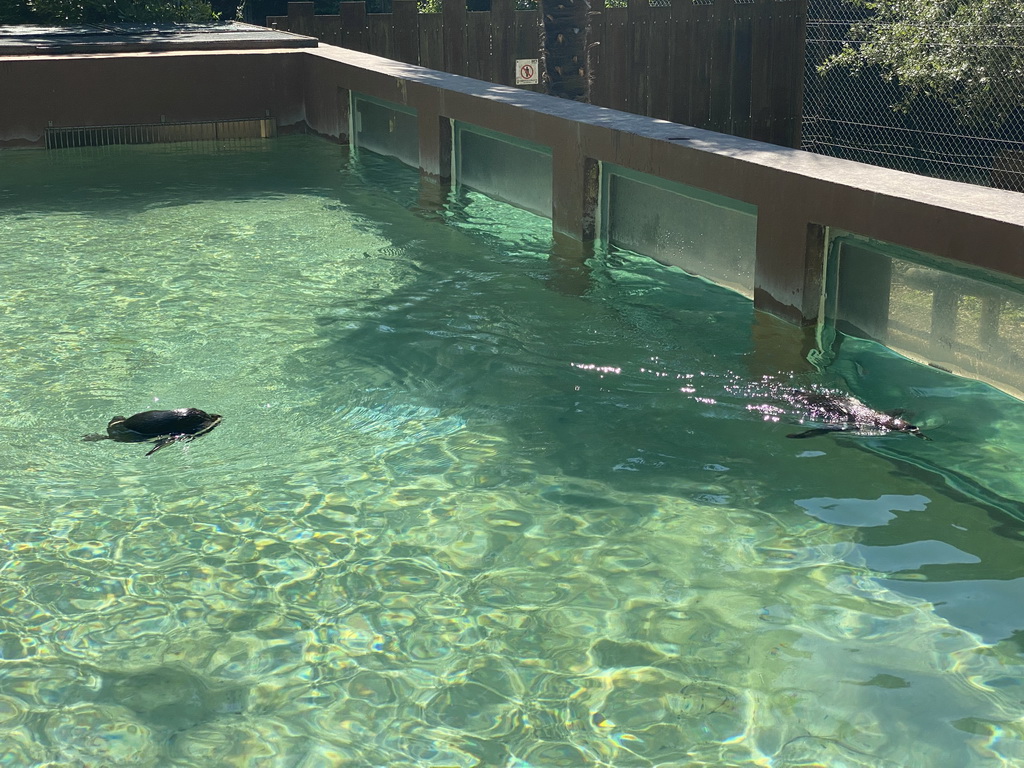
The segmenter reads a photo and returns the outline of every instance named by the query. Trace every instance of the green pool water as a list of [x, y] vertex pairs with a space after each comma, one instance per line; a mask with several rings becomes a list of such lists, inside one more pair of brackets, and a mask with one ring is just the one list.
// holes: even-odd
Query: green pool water
[[[739, 296], [627, 252], [601, 253], [582, 267], [550, 259], [549, 222], [472, 194], [458, 195], [439, 211], [419, 203], [417, 173], [381, 158], [350, 159], [338, 146], [297, 136], [242, 150], [151, 147], [0, 153], [0, 766], [432, 766], [914, 767], [1015, 766], [1024, 763], [1024, 614], [1020, 403], [987, 387], [908, 362], [872, 344], [847, 338], [827, 371], [793, 363], [794, 331], [761, 317]], [[904, 436], [789, 439], [795, 417], [757, 410], [778, 383], [842, 386], [879, 408], [909, 408], [933, 441]], [[114, 416], [186, 405], [224, 414], [224, 423], [205, 437], [144, 457], [146, 445], [80, 441]]]

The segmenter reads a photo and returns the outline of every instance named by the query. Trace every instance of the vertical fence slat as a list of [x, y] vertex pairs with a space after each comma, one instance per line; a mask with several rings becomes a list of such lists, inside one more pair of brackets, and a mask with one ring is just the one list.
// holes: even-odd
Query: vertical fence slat
[[370, 52], [367, 45], [367, 17], [365, 0], [350, 1], [344, 0], [339, 6], [341, 21], [340, 46], [363, 52]]
[[419, 36], [418, 21], [420, 15], [417, 8], [417, 0], [393, 0], [391, 17], [393, 23], [394, 45], [394, 58], [405, 63], [419, 64]]
[[674, 73], [675, 27], [670, 6], [662, 6], [649, 8], [649, 33], [647, 37], [647, 68], [650, 74], [649, 80], [648, 115], [664, 119], [670, 119], [672, 107]]
[[784, 28], [786, 54], [784, 70], [778, 74], [778, 93], [782, 94], [777, 107], [785, 126], [777, 142], [790, 147], [799, 148], [801, 139], [801, 123], [806, 42], [807, 0], [790, 0], [792, 7], [786, 17], [787, 22]]
[[650, 63], [649, 58], [650, 48], [649, 44], [650, 30], [650, 9], [649, 0], [627, 0], [627, 44], [624, 50], [626, 62], [633, 62], [633, 74], [626, 102], [628, 111], [640, 114], [648, 114], [650, 93]]
[[466, 59], [463, 73], [467, 76], [483, 80], [492, 81], [491, 13], [487, 11], [475, 11], [466, 13]]
[[749, 137], [757, 140], [766, 141], [770, 140], [772, 125], [772, 103], [769, 91], [772, 36], [771, 12], [777, 0], [756, 0], [752, 26], [751, 57], [754, 64], [751, 73], [751, 88], [750, 109], [751, 123]]
[[[517, 11], [513, 14], [515, 59], [538, 59], [542, 56], [540, 50], [541, 44], [540, 32], [541, 28], [538, 11]], [[534, 91], [545, 92], [546, 86], [542, 83], [536, 85], [525, 85], [520, 87]]]
[[605, 49], [601, 56], [601, 70], [594, 75], [605, 80], [603, 89], [607, 94], [607, 101], [600, 105], [625, 111], [629, 106], [630, 81], [628, 68], [622, 65], [624, 53], [629, 46], [629, 34], [626, 8], [615, 7], [605, 9], [605, 34], [603, 45]]
[[420, 56], [419, 65], [436, 70], [443, 70], [445, 64], [444, 59], [442, 13], [430, 13], [428, 14], [419, 14], [419, 48]]
[[686, 124], [691, 124], [690, 98], [691, 98], [689, 83], [692, 76], [692, 63], [690, 53], [693, 12], [693, 0], [672, 0], [670, 9], [672, 36], [672, 76], [670, 86], [671, 105], [670, 110], [664, 117], [670, 120]]
[[490, 16], [492, 28], [491, 37], [492, 71], [492, 80], [497, 83], [507, 85], [513, 85], [515, 76], [514, 67], [514, 41], [513, 16], [515, 8], [514, 0], [492, 0]]
[[466, 45], [465, 41], [466, 33], [467, 13], [465, 0], [442, 0], [443, 43], [445, 64], [444, 71], [456, 74], [465, 74], [466, 64]]
[[694, 4], [693, 17], [690, 29], [689, 54], [690, 62], [690, 118], [689, 123], [695, 126], [704, 128], [710, 126], [711, 83], [713, 40], [714, 34], [712, 12], [713, 5], [703, 4]]
[[314, 3], [309, 1], [304, 1], [298, 2], [294, 1], [289, 2], [287, 7], [289, 30], [295, 33], [309, 36], [315, 34], [314, 25]]
[[396, 58], [394, 49], [395, 41], [393, 13], [368, 13], [367, 18], [367, 43], [368, 51], [380, 56], [392, 59]]
[[318, 15], [314, 17], [313, 30], [317, 39], [331, 45], [338, 45], [340, 32], [340, 16], [336, 15]]
[[709, 121], [707, 126], [712, 130], [724, 132], [728, 130], [730, 115], [731, 98], [730, 91], [733, 62], [731, 56], [735, 4], [734, 0], [716, 0], [710, 7], [711, 11], [709, 35], [711, 39], [711, 64]]
[[731, 54], [732, 65], [730, 93], [730, 114], [728, 132], [736, 135], [745, 136], [749, 135], [751, 126], [751, 103], [752, 71], [753, 62], [752, 55], [753, 21], [756, 6], [748, 2], [737, 5], [735, 10]]
[[607, 89], [605, 85], [605, 78], [600, 76], [603, 71], [603, 57], [607, 49], [605, 32], [606, 14], [605, 0], [592, 0], [589, 22], [590, 28], [588, 39], [589, 48], [587, 60], [588, 64], [588, 87], [589, 101], [594, 104], [603, 105], [607, 103]]

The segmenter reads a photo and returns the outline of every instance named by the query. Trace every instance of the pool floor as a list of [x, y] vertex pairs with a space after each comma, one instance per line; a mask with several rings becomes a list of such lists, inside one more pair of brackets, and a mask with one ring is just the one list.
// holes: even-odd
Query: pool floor
[[[1022, 631], [1024, 572], [1019, 476], [1021, 404], [987, 387], [911, 363], [868, 342], [847, 338], [827, 371], [778, 364], [795, 333], [756, 316], [740, 296], [633, 254], [610, 250], [577, 267], [550, 260], [550, 222], [464, 191], [439, 212], [418, 205], [416, 172], [375, 156], [350, 157], [336, 146], [307, 137], [287, 137], [246, 149], [150, 147], [4, 153], [0, 192], [0, 357], [5, 361], [0, 400], [0, 764], [15, 766], [559, 766], [1008, 767], [1024, 762]], [[843, 387], [880, 409], [911, 408], [932, 442], [901, 436], [790, 439], [796, 416], [765, 417], [755, 406], [790, 385]], [[186, 405], [225, 415], [210, 434], [145, 457], [146, 444], [80, 441], [118, 415]]]

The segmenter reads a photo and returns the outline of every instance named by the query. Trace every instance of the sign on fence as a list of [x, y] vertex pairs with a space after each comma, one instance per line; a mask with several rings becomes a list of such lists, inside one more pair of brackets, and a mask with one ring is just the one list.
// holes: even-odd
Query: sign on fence
[[539, 59], [517, 59], [516, 64], [515, 85], [539, 84]]

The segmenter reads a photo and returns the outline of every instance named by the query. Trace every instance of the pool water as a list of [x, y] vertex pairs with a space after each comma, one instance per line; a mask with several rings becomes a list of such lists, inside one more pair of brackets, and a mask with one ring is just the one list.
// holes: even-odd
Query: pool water
[[[246, 149], [139, 147], [0, 154], [0, 356], [0, 764], [14, 766], [624, 766], [1008, 767], [1024, 762], [1024, 615], [1022, 404], [985, 386], [911, 363], [869, 343], [847, 338], [827, 370], [813, 371], [792, 356], [797, 332], [754, 313], [744, 298], [633, 254], [605, 251], [581, 267], [550, 258], [550, 222], [465, 192], [438, 209], [421, 203], [415, 171], [306, 137], [289, 137]], [[787, 439], [800, 415], [760, 408], [783, 385], [843, 387], [880, 409], [908, 407], [932, 442], [903, 435]], [[190, 405], [225, 416], [210, 434], [145, 457], [146, 445], [80, 441], [115, 416]]]

